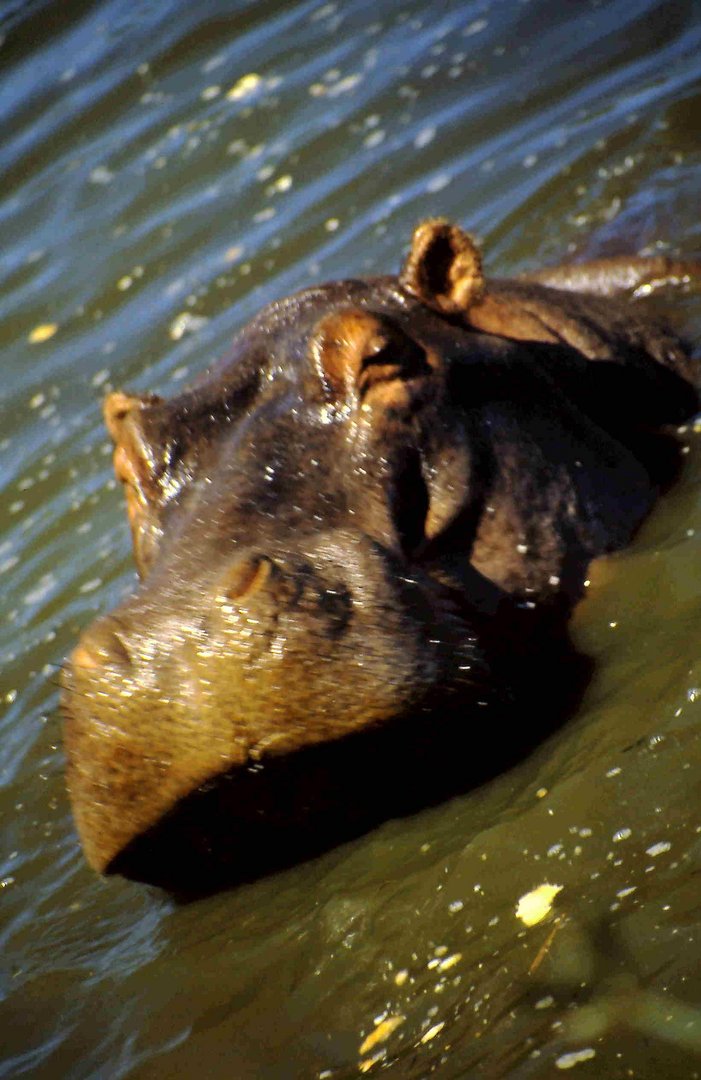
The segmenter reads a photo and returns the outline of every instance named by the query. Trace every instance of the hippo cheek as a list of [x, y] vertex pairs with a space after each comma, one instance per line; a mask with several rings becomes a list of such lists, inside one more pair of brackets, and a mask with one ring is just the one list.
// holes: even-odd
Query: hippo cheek
[[331, 543], [327, 552], [317, 551], [310, 557], [246, 558], [220, 576], [195, 649], [194, 677], [188, 681], [192, 711], [219, 716], [252, 761], [336, 739], [354, 731], [381, 722], [403, 710], [416, 691], [417, 679], [429, 677], [423, 669], [419, 675], [422, 629], [408, 619], [400, 599], [389, 590], [380, 560], [354, 553], [345, 544], [346, 566], [337, 566], [338, 549]]

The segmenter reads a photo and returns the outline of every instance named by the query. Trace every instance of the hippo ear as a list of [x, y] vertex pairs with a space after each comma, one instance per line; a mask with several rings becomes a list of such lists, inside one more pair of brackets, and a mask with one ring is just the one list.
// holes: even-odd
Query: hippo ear
[[399, 280], [402, 287], [428, 306], [446, 315], [464, 314], [470, 307], [481, 299], [484, 289], [481, 254], [473, 240], [458, 227], [443, 219], [428, 219], [414, 230], [410, 252], [402, 269]]
[[114, 459], [115, 475], [125, 487], [127, 513], [131, 528], [135, 561], [139, 574], [143, 577], [149, 568], [162, 533], [160, 520], [164, 497], [160, 482], [166, 466], [166, 450], [158, 434], [161, 425], [156, 421], [163, 400], [154, 395], [142, 396], [129, 395], [122, 392], [113, 392], [105, 399], [103, 410], [106, 425], [115, 444]]

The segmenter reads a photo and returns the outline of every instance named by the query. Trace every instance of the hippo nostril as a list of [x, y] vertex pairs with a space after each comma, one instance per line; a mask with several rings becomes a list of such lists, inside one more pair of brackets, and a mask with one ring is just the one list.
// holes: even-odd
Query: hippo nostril
[[217, 595], [222, 601], [231, 600], [236, 601], [253, 594], [263, 587], [271, 574], [272, 564], [269, 559], [263, 556], [251, 556], [240, 560], [228, 570], [225, 576], [219, 581]]
[[122, 667], [131, 667], [131, 658], [130, 653], [120, 634], [116, 621], [108, 617], [95, 624], [82, 638], [71, 656], [71, 661], [74, 667], [84, 670], [97, 669], [107, 666]]

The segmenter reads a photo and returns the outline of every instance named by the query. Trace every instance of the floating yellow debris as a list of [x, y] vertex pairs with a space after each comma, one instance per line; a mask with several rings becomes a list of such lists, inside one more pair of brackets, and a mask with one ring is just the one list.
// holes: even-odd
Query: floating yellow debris
[[204, 327], [208, 321], [205, 317], [193, 315], [192, 313], [185, 311], [176, 316], [171, 323], [169, 329], [169, 335], [173, 341], [179, 341], [185, 334], [194, 333], [198, 331]]
[[360, 1072], [363, 1073], [369, 1072], [373, 1066], [384, 1059], [386, 1053], [384, 1049], [373, 1056], [364, 1060], [360, 1061], [358, 1067]]
[[593, 1048], [589, 1047], [584, 1049], [564, 1054], [556, 1059], [555, 1064], [558, 1069], [564, 1070], [569, 1069], [582, 1062], [590, 1060], [596, 1056], [596, 1052]]
[[259, 86], [262, 81], [261, 76], [255, 73], [250, 73], [241, 77], [227, 93], [225, 97], [229, 100], [241, 100], [251, 95]]
[[400, 987], [405, 984], [409, 976], [409, 973], [407, 969], [402, 969], [395, 974], [394, 980], [396, 985]]
[[362, 1042], [359, 1051], [360, 1056], [365, 1054], [379, 1043], [385, 1041], [406, 1019], [403, 1015], [399, 1015], [389, 1016], [385, 1019], [379, 1022], [374, 1029]]
[[431, 1027], [421, 1036], [420, 1043], [424, 1044], [432, 1040], [445, 1026], [445, 1022], [441, 1021]]
[[443, 972], [451, 968], [460, 962], [462, 955], [459, 951], [440, 960], [437, 966], [438, 972]]
[[54, 323], [45, 323], [37, 326], [28, 334], [28, 341], [33, 344], [45, 342], [54, 336], [58, 329], [58, 324]]
[[554, 900], [564, 886], [545, 883], [525, 894], [519, 899], [516, 909], [516, 916], [528, 927], [535, 925], [540, 922], [549, 914]]
[[292, 187], [293, 181], [292, 176], [288, 174], [279, 177], [269, 185], [267, 191], [271, 194], [288, 191]]

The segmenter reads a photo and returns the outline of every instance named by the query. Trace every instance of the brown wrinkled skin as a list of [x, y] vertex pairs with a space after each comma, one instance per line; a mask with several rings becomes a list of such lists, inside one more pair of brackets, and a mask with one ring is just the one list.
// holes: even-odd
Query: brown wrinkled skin
[[647, 284], [700, 276], [700, 265], [632, 258], [545, 270], [515, 281], [485, 280], [475, 244], [456, 227], [438, 219], [420, 225], [400, 277], [334, 282], [272, 304], [239, 333], [230, 355], [173, 400], [111, 393], [104, 414], [115, 445], [115, 472], [124, 485], [140, 584], [130, 599], [86, 630], [64, 671], [65, 740], [69, 786], [81, 841], [92, 867], [195, 890], [209, 873], [246, 876], [266, 866], [265, 844], [283, 848], [290, 859], [320, 826], [323, 846], [390, 814], [441, 796], [440, 775], [458, 782], [480, 779], [480, 759], [506, 745], [525, 746], [522, 698], [533, 681], [541, 712], [547, 712], [550, 677], [555, 702], [566, 616], [581, 595], [590, 560], [626, 544], [674, 469], [675, 449], [659, 429], [683, 421], [697, 409], [695, 364], [676, 335], [622, 293]]

